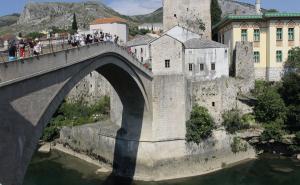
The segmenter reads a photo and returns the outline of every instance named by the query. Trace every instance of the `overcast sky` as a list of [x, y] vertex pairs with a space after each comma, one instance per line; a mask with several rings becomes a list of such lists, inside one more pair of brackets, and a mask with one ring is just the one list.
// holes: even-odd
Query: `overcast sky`
[[[119, 12], [123, 14], [129, 15], [144, 14], [149, 13], [153, 11], [162, 6], [161, 0], [97, 0], [102, 1], [107, 5], [113, 8]], [[12, 13], [20, 13], [26, 2], [30, 1], [43, 2], [55, 1], [58, 2], [79, 2], [84, 0], [0, 0], [1, 4], [0, 9], [0, 15], [4, 15]], [[300, 12], [300, 0], [262, 0], [263, 7], [268, 9], [273, 8], [286, 12]], [[254, 4], [256, 0], [240, 0], [240, 1]]]

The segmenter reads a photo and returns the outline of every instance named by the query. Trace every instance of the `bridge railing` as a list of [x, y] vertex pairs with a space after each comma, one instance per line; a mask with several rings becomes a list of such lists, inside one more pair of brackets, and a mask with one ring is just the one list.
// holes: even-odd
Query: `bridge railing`
[[[101, 46], [104, 44], [112, 44], [116, 47], [120, 48], [121, 49], [125, 52], [130, 55], [135, 62], [144, 68], [150, 71], [152, 70], [150, 69], [141, 62], [137, 58], [134, 53], [130, 52], [130, 50], [125, 46], [119, 45], [119, 44], [108, 41], [95, 42], [88, 44], [81, 46], [83, 45], [72, 46], [69, 42], [67, 38], [60, 38], [58, 39], [52, 39], [42, 40], [42, 52], [40, 56], [49, 54], [63, 51], [68, 50], [70, 50], [83, 47], [87, 47], [90, 45], [97, 45]], [[28, 47], [26, 47], [25, 52], [25, 57], [20, 59], [19, 54], [19, 49], [17, 55], [17, 60], [15, 61], [22, 61], [33, 57], [37, 57], [39, 56], [33, 54], [33, 51]], [[0, 62], [4, 63], [8, 63], [8, 52], [2, 52], [2, 55], [0, 52]]]

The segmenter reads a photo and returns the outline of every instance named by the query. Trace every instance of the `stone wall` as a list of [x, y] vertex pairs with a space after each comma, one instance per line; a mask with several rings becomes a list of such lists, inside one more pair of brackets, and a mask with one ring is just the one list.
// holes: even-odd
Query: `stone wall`
[[116, 131], [118, 130], [118, 126], [111, 125], [108, 123], [103, 123], [101, 124], [96, 124], [70, 128], [66, 127], [61, 130], [61, 135], [59, 142], [80, 153], [87, 154], [100, 161], [111, 165], [112, 166], [115, 162], [114, 154], [116, 150], [121, 151], [122, 156], [118, 156], [128, 159], [133, 159], [137, 162], [134, 167], [134, 174], [133, 178], [137, 180], [154, 181], [179, 178], [200, 175], [222, 169], [228, 165], [248, 159], [255, 158], [256, 155], [254, 150], [249, 144], [246, 152], [233, 153], [231, 150], [232, 141], [234, 136], [228, 134], [223, 130], [215, 130], [212, 135], [212, 137], [202, 142], [198, 145], [192, 143], [188, 143], [183, 139], [159, 141], [140, 141], [137, 156], [130, 156], [130, 146], [135, 145], [135, 141], [124, 138], [116, 138]]
[[66, 98], [67, 102], [74, 102], [82, 100], [88, 103], [89, 104], [93, 104], [97, 102], [101, 97], [106, 96], [110, 96], [112, 87], [111, 86], [109, 82], [100, 74], [98, 72], [94, 71], [95, 72], [92, 72], [78, 83], [70, 92]]
[[191, 82], [191, 105], [197, 104], [201, 106], [206, 107], [212, 116], [214, 120], [217, 125], [221, 125], [222, 121], [222, 114], [226, 111], [236, 108], [242, 111], [242, 113], [247, 113], [251, 112], [252, 108], [243, 103], [238, 100], [238, 96], [241, 91], [240, 90], [239, 86], [244, 83], [237, 79], [233, 78], [227, 78], [223, 77], [225, 78], [220, 78], [215, 80], [201, 81], [197, 81]]
[[275, 68], [277, 67], [268, 67], [267, 70], [267, 80], [270, 81], [280, 81], [283, 75], [283, 68], [281, 67]]
[[[177, 25], [188, 28], [190, 30], [199, 34], [202, 34], [204, 39], [211, 39], [211, 19], [210, 8], [211, 0], [164, 0], [163, 3], [163, 17], [164, 31], [166, 31], [172, 28]], [[198, 26], [197, 24], [193, 24], [192, 22], [197, 21], [195, 20], [199, 18], [205, 23], [205, 31], [201, 31]]]

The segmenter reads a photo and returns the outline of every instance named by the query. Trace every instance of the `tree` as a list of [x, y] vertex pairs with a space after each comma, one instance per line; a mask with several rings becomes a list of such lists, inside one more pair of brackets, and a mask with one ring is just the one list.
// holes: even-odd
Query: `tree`
[[187, 127], [186, 140], [189, 142], [193, 142], [199, 144], [202, 140], [207, 138], [210, 137], [214, 128], [214, 122], [207, 109], [203, 107], [196, 105], [195, 105], [192, 110], [190, 120], [187, 121], [186, 126]]
[[286, 62], [284, 68], [285, 66], [285, 70], [288, 74], [288, 72], [295, 72], [299, 74], [300, 72], [300, 47], [298, 47], [291, 49], [289, 52], [289, 56], [287, 61]]
[[287, 113], [287, 124], [290, 126], [300, 126], [300, 48], [298, 47], [297, 47], [290, 50], [288, 59], [285, 64], [285, 73], [282, 79], [282, 86], [279, 91], [286, 105], [288, 110]]
[[219, 5], [218, 0], [212, 0], [211, 3], [211, 16], [212, 26], [216, 24], [221, 21], [222, 11]]
[[286, 120], [286, 107], [283, 100], [280, 95], [276, 90], [275, 88], [271, 88], [265, 89], [265, 90], [263, 94], [258, 95], [257, 99], [257, 103], [254, 108], [254, 113], [257, 121], [261, 122], [262, 123], [267, 123], [281, 119], [282, 121]]
[[270, 9], [266, 11], [269, 13], [276, 13], [280, 12], [276, 9]]
[[248, 129], [250, 126], [249, 122], [251, 122], [246, 118], [250, 116], [242, 116], [242, 114], [240, 110], [236, 109], [231, 109], [233, 110], [227, 111], [222, 115], [223, 120], [223, 124], [227, 132], [233, 134], [237, 131], [245, 129]]
[[76, 15], [74, 12], [73, 16], [72, 29], [73, 31], [77, 32], [78, 28], [76, 17]]

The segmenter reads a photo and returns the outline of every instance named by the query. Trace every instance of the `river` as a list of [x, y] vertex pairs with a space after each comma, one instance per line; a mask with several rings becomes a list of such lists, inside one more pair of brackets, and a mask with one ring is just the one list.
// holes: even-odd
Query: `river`
[[[249, 162], [213, 173], [206, 175], [195, 177], [158, 182], [132, 182], [131, 185], [300, 185], [300, 161], [293, 160], [272, 155], [265, 155], [254, 161]], [[119, 181], [113, 178], [107, 181], [109, 174], [96, 175], [95, 172], [98, 168], [76, 158], [57, 151], [52, 151], [51, 154], [46, 155], [36, 154], [33, 159], [29, 167], [27, 174], [25, 178], [24, 185], [113, 185], [111, 184], [117, 185], [128, 184], [121, 180]]]

